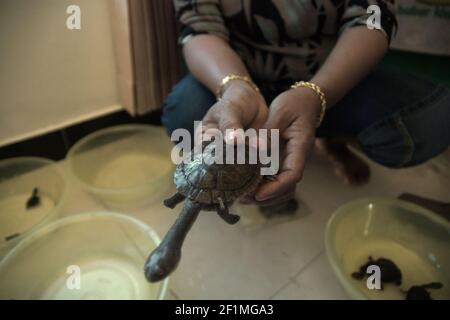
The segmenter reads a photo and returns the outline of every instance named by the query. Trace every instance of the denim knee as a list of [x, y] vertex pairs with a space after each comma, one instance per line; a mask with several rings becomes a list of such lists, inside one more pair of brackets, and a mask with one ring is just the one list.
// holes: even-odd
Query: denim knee
[[172, 90], [166, 99], [163, 105], [163, 112], [161, 120], [169, 135], [171, 135], [173, 131], [179, 128], [188, 129], [192, 135], [194, 128], [194, 121], [201, 120], [216, 100], [215, 96], [204, 86], [191, 75], [186, 75]]
[[412, 166], [420, 164], [438, 155], [447, 149], [450, 144], [450, 90], [443, 86], [437, 86], [427, 97], [373, 124], [361, 132], [358, 136], [358, 140], [363, 150], [372, 160], [386, 166], [395, 168]]

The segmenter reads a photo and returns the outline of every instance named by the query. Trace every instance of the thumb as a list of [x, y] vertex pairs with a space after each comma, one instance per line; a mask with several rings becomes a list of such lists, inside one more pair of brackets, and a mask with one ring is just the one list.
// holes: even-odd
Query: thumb
[[272, 109], [268, 117], [267, 121], [264, 123], [263, 128], [268, 129], [279, 129], [282, 133], [287, 127], [287, 125], [285, 125], [286, 121], [283, 121], [283, 116], [281, 112], [274, 112]]
[[[265, 143], [260, 143], [260, 145], [263, 149], [268, 148], [276, 148], [281, 150], [284, 139], [284, 134], [285, 130], [290, 126], [290, 122], [286, 120], [286, 114], [283, 113], [282, 110], [276, 110], [275, 108], [270, 110], [267, 120], [262, 127], [263, 129], [267, 129], [265, 140], [261, 135], [260, 139]], [[275, 141], [272, 141], [272, 137], [277, 137]], [[271, 136], [275, 133], [272, 131], [277, 131], [274, 136]]]

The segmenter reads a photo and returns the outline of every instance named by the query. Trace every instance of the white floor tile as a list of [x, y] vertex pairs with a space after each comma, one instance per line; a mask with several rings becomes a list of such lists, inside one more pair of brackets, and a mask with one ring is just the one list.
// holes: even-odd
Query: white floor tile
[[277, 299], [300, 299], [304, 300], [317, 299], [337, 300], [348, 299], [348, 295], [344, 291], [334, 274], [328, 262], [326, 254], [322, 253], [311, 262], [297, 277], [281, 290], [272, 298]]

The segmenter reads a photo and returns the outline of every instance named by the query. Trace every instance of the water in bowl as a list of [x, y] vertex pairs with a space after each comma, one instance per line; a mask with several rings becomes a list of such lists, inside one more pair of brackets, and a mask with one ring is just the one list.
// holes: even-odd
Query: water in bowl
[[44, 194], [39, 194], [40, 201], [39, 205], [26, 210], [26, 204], [32, 192], [28, 193], [22, 193], [9, 195], [5, 197], [0, 198], [0, 259], [19, 241], [22, 236], [41, 223], [47, 218], [49, 213], [55, 208], [55, 203], [52, 198]]
[[154, 231], [141, 222], [126, 215], [109, 212], [95, 212], [69, 216], [38, 229], [23, 240], [6, 256], [0, 262], [0, 299], [158, 299], [164, 297], [167, 281], [155, 283], [148, 283], [145, 278], [143, 267], [148, 254], [155, 248], [159, 240]]
[[435, 282], [440, 282], [444, 284], [444, 287], [438, 290], [429, 290], [433, 299], [448, 299], [450, 296], [450, 288], [445, 286], [446, 280], [444, 274], [439, 270], [440, 266], [431, 254], [427, 259], [397, 242], [382, 238], [373, 237], [362, 241], [355, 241], [347, 247], [342, 259], [345, 270], [348, 270], [348, 275], [359, 270], [360, 266], [365, 264], [371, 255], [373, 259], [377, 259], [381, 257], [389, 259], [398, 266], [402, 273], [402, 283], [400, 287], [393, 284], [386, 284], [383, 290], [369, 290], [366, 284], [366, 280], [358, 280], [352, 279], [354, 285], [360, 288], [369, 299], [405, 299], [405, 295], [401, 290], [408, 290], [411, 286]]
[[149, 297], [157, 296], [159, 288], [148, 284], [143, 278], [143, 268], [139, 268], [141, 261], [130, 261], [129, 258], [117, 256], [106, 256], [79, 262], [76, 266], [79, 270], [80, 279], [78, 288], [76, 280], [72, 277], [76, 277], [78, 270], [72, 268], [70, 274], [65, 270], [51, 277], [52, 282], [47, 285], [42, 292], [39, 292], [36, 298], [54, 300], [114, 300], [145, 299]]
[[93, 185], [106, 188], [125, 188], [142, 185], [146, 183], [153, 178], [158, 176], [162, 172], [170, 171], [172, 166], [170, 162], [167, 161], [167, 158], [157, 154], [141, 153], [125, 153], [112, 158], [101, 167], [98, 170], [93, 178]]

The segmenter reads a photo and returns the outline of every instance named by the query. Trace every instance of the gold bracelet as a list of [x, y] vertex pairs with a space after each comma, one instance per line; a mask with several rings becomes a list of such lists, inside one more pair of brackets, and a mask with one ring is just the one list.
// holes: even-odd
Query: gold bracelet
[[326, 109], [326, 100], [325, 95], [319, 86], [311, 82], [299, 81], [300, 82], [295, 82], [290, 88], [295, 89], [301, 87], [305, 87], [313, 90], [318, 96], [321, 102], [321, 111], [318, 117], [317, 123], [316, 124], [316, 128], [318, 128], [322, 122], [323, 119], [325, 115]]
[[229, 82], [233, 80], [239, 80], [247, 82], [255, 90], [259, 93], [259, 88], [255, 85], [251, 79], [246, 76], [242, 76], [233, 74], [230, 74], [223, 78], [219, 87], [216, 92], [217, 99], [219, 99], [222, 97], [225, 85]]

